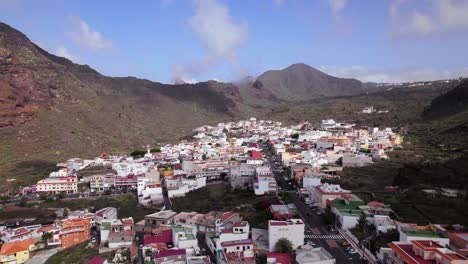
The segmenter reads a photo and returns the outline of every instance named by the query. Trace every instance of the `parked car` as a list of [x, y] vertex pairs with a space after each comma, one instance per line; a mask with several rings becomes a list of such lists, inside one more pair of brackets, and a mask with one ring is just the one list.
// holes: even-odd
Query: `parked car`
[[347, 249], [347, 252], [350, 254], [356, 254], [357, 252], [354, 248], [350, 247], [351, 248]]

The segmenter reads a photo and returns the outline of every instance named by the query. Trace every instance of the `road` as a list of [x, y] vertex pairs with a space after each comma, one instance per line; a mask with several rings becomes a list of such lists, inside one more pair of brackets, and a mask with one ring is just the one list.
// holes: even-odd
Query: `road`
[[360, 258], [359, 254], [349, 254], [340, 243], [344, 240], [338, 232], [329, 232], [323, 218], [317, 214], [317, 213], [304, 203], [296, 193], [288, 184], [285, 179], [285, 173], [277, 170], [271, 154], [267, 148], [263, 145], [263, 151], [266, 156], [268, 163], [273, 170], [273, 173], [278, 184], [282, 189], [291, 193], [292, 202], [296, 207], [306, 226], [305, 231], [305, 238], [314, 242], [317, 247], [322, 247], [335, 257], [337, 263], [364, 263]]

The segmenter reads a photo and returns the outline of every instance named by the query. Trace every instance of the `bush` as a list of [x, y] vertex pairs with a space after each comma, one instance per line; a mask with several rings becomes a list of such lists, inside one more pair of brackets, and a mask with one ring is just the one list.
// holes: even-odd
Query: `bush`
[[140, 157], [144, 156], [147, 152], [144, 150], [135, 150], [129, 154], [133, 157]]
[[275, 246], [275, 252], [280, 253], [288, 253], [292, 252], [293, 248], [292, 243], [291, 241], [285, 238], [280, 238], [282, 239], [279, 239]]

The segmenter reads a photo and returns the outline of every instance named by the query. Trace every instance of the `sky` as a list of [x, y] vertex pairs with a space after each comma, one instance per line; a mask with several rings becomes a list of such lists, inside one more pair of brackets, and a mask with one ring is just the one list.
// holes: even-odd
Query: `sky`
[[193, 82], [211, 79], [221, 81], [236, 81], [248, 76], [257, 76], [268, 70], [281, 69], [295, 63], [305, 63], [334, 76], [355, 78], [368, 82], [398, 82], [468, 77], [468, 0], [154, 0], [150, 1], [88, 0], [0, 0], [0, 20], [25, 33], [30, 39], [48, 52], [68, 58], [77, 63], [89, 65], [103, 74], [110, 76], [133, 76], [163, 83], [172, 83], [177, 79]]

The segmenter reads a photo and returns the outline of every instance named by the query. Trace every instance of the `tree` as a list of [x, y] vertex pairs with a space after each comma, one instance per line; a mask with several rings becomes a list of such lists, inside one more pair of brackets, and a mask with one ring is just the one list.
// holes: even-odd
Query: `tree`
[[280, 253], [288, 253], [292, 252], [293, 248], [292, 243], [291, 241], [285, 238], [282, 238], [278, 240], [275, 246], [275, 252]]
[[150, 151], [151, 153], [160, 152], [161, 152], [161, 149], [159, 148], [151, 148]]
[[21, 197], [19, 204], [19, 206], [24, 207], [28, 206], [27, 205], [28, 199], [26, 196], [22, 196], [24, 197]]
[[133, 157], [140, 157], [144, 156], [147, 152], [143, 150], [135, 150], [129, 154]]
[[362, 232], [364, 231], [364, 227], [366, 226], [367, 222], [366, 215], [362, 212], [358, 220], [357, 225], [358, 229]]
[[56, 200], [60, 200], [66, 197], [66, 194], [63, 192], [61, 192], [56, 195]]
[[53, 237], [53, 236], [52, 232], [45, 232], [43, 233], [41, 238], [44, 244], [44, 249], [47, 249], [49, 240]]

